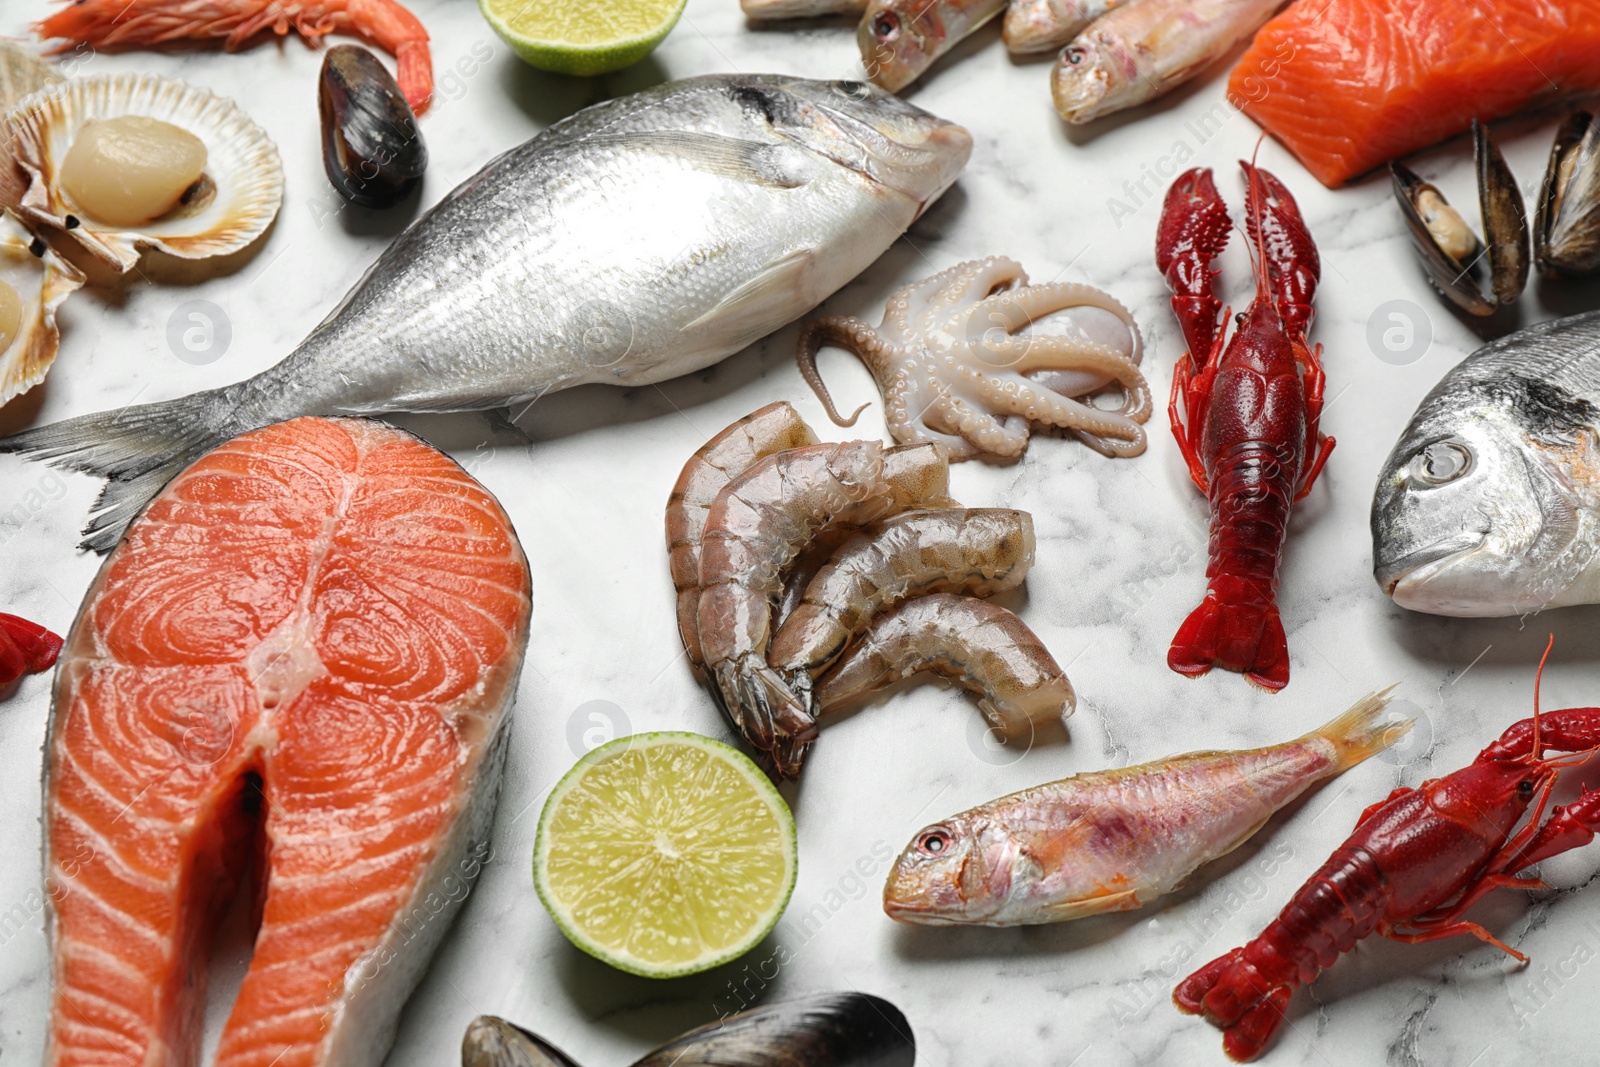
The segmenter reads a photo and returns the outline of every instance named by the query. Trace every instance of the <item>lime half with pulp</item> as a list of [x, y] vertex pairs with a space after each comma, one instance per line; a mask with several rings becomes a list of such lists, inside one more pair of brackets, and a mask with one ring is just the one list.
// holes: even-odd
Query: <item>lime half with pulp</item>
[[797, 847], [792, 813], [769, 780], [750, 759], [722, 742], [686, 732], [657, 732], [619, 738], [588, 753], [557, 784], [543, 809], [534, 846], [533, 873], [537, 892], [559, 928], [580, 949], [624, 971], [658, 979], [698, 973], [736, 958], [755, 946], [776, 925], [792, 893], [797, 874]]
[[541, 69], [569, 75], [596, 75], [624, 68], [644, 58], [667, 36], [682, 14], [687, 0], [600, 0], [596, 2], [575, 2], [571, 0], [479, 0], [480, 9], [493, 29], [525, 61]]

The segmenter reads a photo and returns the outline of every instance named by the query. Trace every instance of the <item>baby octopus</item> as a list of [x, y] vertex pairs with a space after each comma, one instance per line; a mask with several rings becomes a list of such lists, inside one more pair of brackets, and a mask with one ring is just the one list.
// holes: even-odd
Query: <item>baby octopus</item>
[[[828, 316], [811, 321], [801, 333], [798, 359], [801, 372], [837, 425], [852, 426], [865, 405], [846, 420], [838, 413], [816, 367], [816, 353], [824, 343], [847, 348], [869, 367], [883, 395], [889, 432], [900, 444], [933, 440], [944, 444], [952, 461], [986, 453], [1011, 459], [1025, 450], [1033, 423], [1069, 429], [1106, 456], [1139, 456], [1147, 447], [1143, 425], [1152, 410], [1149, 388], [1139, 369], [1142, 341], [1130, 313], [1110, 295], [1086, 285], [1065, 283], [1030, 285], [1021, 264], [999, 256], [960, 264], [893, 293], [878, 328], [850, 316]], [[1116, 382], [1123, 394], [1121, 409], [1107, 410], [1071, 398], [1097, 392]]]

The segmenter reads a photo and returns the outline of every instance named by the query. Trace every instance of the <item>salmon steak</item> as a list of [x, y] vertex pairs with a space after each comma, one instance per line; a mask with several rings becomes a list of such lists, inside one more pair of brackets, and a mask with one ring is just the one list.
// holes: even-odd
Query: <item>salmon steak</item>
[[1229, 98], [1281, 142], [1325, 185], [1334, 188], [1384, 163], [1468, 130], [1474, 117], [1486, 122], [1541, 102], [1600, 91], [1600, 0], [1299, 0], [1266, 24], [1230, 75]]
[[214, 1063], [231, 1067], [378, 1066], [386, 1056], [400, 1012], [485, 858], [531, 611], [529, 570], [513, 528], [495, 498], [449, 458], [406, 432], [370, 420], [305, 417], [248, 432], [208, 452], [176, 477], [133, 524], [92, 583], [60, 659], [46, 746], [44, 853], [53, 990], [45, 1064], [191, 1067], [200, 1061], [208, 953], [215, 926], [241, 893], [260, 916], [250, 964], [221, 1036]]

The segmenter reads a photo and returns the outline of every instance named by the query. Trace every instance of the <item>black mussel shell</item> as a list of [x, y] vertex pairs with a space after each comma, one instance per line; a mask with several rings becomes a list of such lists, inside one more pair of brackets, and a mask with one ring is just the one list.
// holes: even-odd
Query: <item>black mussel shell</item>
[[462, 1044], [462, 1067], [578, 1067], [569, 1057], [537, 1036], [498, 1017], [485, 1015], [476, 1018], [468, 1025]]
[[[892, 1003], [861, 992], [818, 995], [756, 1008], [692, 1030], [640, 1058], [631, 1067], [914, 1067], [916, 1043], [908, 1020]], [[493, 1016], [481, 1016], [470, 1023], [463, 1041], [462, 1067], [577, 1067], [568, 1057], [535, 1035]]]
[[1529, 232], [1524, 199], [1515, 179], [1502, 154], [1484, 126], [1474, 118], [1473, 125], [1474, 146], [1480, 205], [1488, 252], [1493, 293], [1500, 306], [1516, 303], [1525, 288], [1530, 269]]
[[642, 1057], [632, 1067], [862, 1067], [912, 1067], [915, 1061], [915, 1040], [908, 1020], [892, 1003], [860, 992], [818, 995], [756, 1008], [689, 1032]]
[[415, 116], [393, 77], [373, 53], [355, 45], [340, 45], [328, 49], [318, 81], [324, 167], [330, 182], [341, 195], [360, 206], [388, 208], [406, 198], [419, 183], [427, 166], [427, 152]]
[[1590, 112], [1579, 111], [1569, 115], [1557, 132], [1539, 194], [1534, 229], [1535, 258], [1542, 272], [1551, 277], [1585, 275], [1600, 271], [1600, 124]]
[[1480, 210], [1485, 233], [1483, 241], [1469, 231], [1462, 235], [1471, 241], [1471, 253], [1458, 258], [1442, 247], [1428, 228], [1416, 204], [1425, 193], [1444, 201], [1443, 193], [1397, 161], [1390, 164], [1394, 191], [1411, 233], [1415, 247], [1435, 287], [1462, 310], [1477, 316], [1491, 316], [1498, 308], [1516, 302], [1525, 288], [1530, 266], [1528, 226], [1523, 198], [1509, 167], [1484, 126], [1474, 120], [1473, 130]]
[[1389, 164], [1394, 192], [1410, 231], [1413, 245], [1432, 283], [1446, 297], [1470, 314], [1482, 316], [1493, 314], [1498, 304], [1484, 296], [1487, 269], [1482, 245], [1474, 234], [1465, 234], [1472, 239], [1472, 253], [1460, 259], [1441, 247], [1424, 220], [1416, 204], [1422, 195], [1430, 193], [1444, 200], [1443, 194], [1398, 161]]

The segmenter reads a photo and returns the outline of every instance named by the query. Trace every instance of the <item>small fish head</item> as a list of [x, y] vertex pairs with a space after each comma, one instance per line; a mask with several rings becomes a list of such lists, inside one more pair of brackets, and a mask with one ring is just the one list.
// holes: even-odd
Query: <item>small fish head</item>
[[1052, 95], [1057, 111], [1066, 121], [1076, 124], [1088, 122], [1099, 116], [1125, 78], [1109, 49], [1102, 48], [1094, 41], [1081, 38], [1062, 49], [1051, 75]]
[[774, 79], [767, 87], [768, 119], [775, 133], [908, 198], [923, 207], [937, 199], [954, 182], [970, 156], [973, 142], [969, 132], [868, 83], [848, 80], [825, 81], [797, 78]]
[[863, 65], [872, 81], [890, 92], [896, 92], [918, 78], [939, 55], [945, 43], [946, 29], [941, 8], [943, 0], [870, 0], [858, 29], [857, 38]]
[[1008, 885], [994, 885], [996, 879], [1009, 882], [1010, 862], [992, 856], [983, 826], [959, 816], [921, 829], [901, 854], [886, 883], [883, 897], [885, 912], [896, 921], [924, 925], [947, 925], [980, 922], [995, 913], [1006, 898]]
[[1581, 523], [1563, 467], [1562, 443], [1521, 425], [1514, 410], [1487, 398], [1475, 398], [1467, 409], [1443, 397], [1412, 424], [1383, 465], [1371, 512], [1375, 580], [1398, 603], [1413, 610], [1454, 616], [1487, 617], [1514, 615], [1548, 606], [1565, 592], [1586, 561], [1574, 550]]

